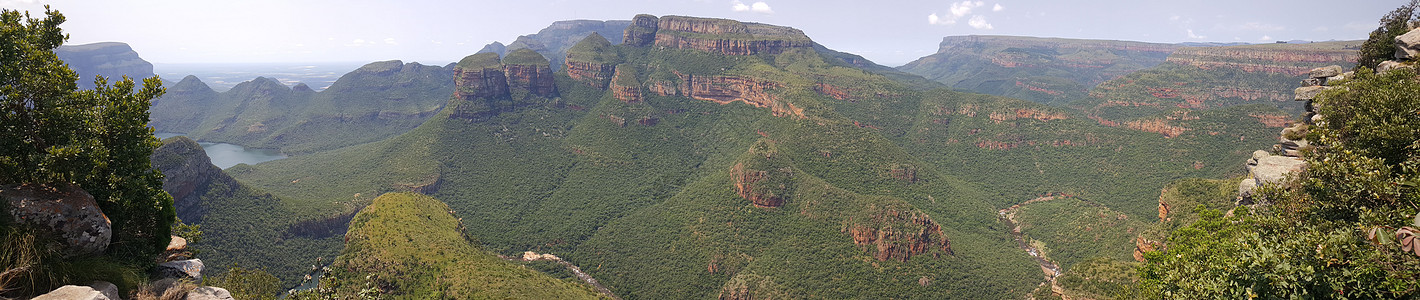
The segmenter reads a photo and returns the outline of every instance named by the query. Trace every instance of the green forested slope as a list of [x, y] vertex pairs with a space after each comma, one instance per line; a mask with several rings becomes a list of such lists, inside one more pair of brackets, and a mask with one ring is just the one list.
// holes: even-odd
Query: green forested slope
[[323, 297], [352, 298], [368, 295], [372, 288], [384, 299], [606, 299], [587, 286], [574, 282], [560, 280], [501, 259], [481, 249], [475, 240], [463, 233], [464, 222], [450, 214], [448, 206], [432, 197], [411, 193], [389, 193], [376, 198], [354, 217], [346, 234], [345, 248], [330, 267], [332, 273], [323, 278], [320, 291], [299, 295], [298, 299]]

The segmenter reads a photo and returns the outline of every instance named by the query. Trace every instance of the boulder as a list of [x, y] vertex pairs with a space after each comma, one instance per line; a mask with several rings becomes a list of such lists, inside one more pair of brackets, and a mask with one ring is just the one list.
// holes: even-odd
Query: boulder
[[1380, 63], [1377, 67], [1375, 71], [1379, 73], [1388, 71], [1405, 66], [1402, 63], [1395, 61], [1388, 60]]
[[1295, 96], [1294, 101], [1309, 101], [1314, 99], [1323, 91], [1329, 89], [1329, 87], [1323, 86], [1309, 86], [1305, 87], [1299, 87], [1294, 90]]
[[201, 273], [204, 267], [203, 262], [199, 259], [189, 259], [162, 263], [158, 265], [159, 276], [165, 278], [191, 278], [200, 281], [202, 277]]
[[166, 247], [165, 251], [179, 251], [187, 249], [187, 242], [184, 238], [176, 236], [171, 236], [169, 245]]
[[1322, 117], [1320, 114], [1315, 114], [1310, 117], [1311, 122], [1314, 124], [1321, 122], [1323, 118]]
[[1412, 30], [1395, 38], [1395, 48], [1396, 46], [1394, 57], [1401, 60], [1414, 58], [1415, 56], [1420, 55], [1420, 30]]
[[1258, 185], [1273, 184], [1281, 182], [1287, 175], [1301, 170], [1306, 164], [1304, 160], [1295, 157], [1277, 156], [1268, 156], [1258, 159], [1258, 165], [1250, 169], [1253, 177]]
[[1326, 78], [1340, 75], [1343, 71], [1342, 67], [1337, 65], [1330, 65], [1332, 66], [1321, 67], [1310, 70], [1309, 75], [1310, 78]]
[[1251, 199], [1252, 196], [1257, 185], [1257, 180], [1250, 178], [1248, 178], [1241, 181], [1238, 188], [1239, 196], [1245, 199]]
[[1304, 86], [1319, 86], [1324, 84], [1324, 83], [1323, 79], [1315, 78], [1308, 78], [1303, 80], [1302, 79], [1301, 84]]
[[54, 235], [53, 240], [58, 243], [62, 255], [66, 257], [100, 253], [104, 251], [111, 240], [112, 230], [110, 221], [100, 209], [92, 196], [74, 184], [67, 184], [57, 187], [34, 184], [0, 186], [0, 198], [8, 202], [8, 214], [18, 223], [45, 229]]
[[185, 300], [235, 300], [228, 290], [218, 287], [204, 286], [191, 290], [186, 296]]
[[119, 296], [117, 287], [111, 283], [101, 281], [97, 281], [92, 286], [86, 286], [66, 285], [48, 293], [32, 298], [35, 300], [122, 300]]

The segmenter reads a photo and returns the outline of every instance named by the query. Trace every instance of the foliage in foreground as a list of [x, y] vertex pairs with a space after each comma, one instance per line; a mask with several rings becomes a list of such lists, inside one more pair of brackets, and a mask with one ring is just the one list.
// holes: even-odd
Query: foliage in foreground
[[[0, 78], [6, 78], [0, 88], [0, 185], [24, 184], [77, 185], [93, 196], [112, 224], [112, 242], [104, 255], [63, 259], [43, 241], [4, 247], [3, 254], [4, 280], [0, 280], [0, 292], [32, 293], [44, 291], [75, 280], [105, 279], [129, 289], [136, 270], [145, 269], [149, 259], [159, 253], [169, 241], [169, 229], [175, 217], [171, 197], [161, 189], [162, 175], [150, 168], [149, 156], [159, 143], [147, 126], [149, 101], [165, 93], [157, 77], [145, 79], [139, 90], [133, 80], [126, 78], [111, 85], [102, 77], [96, 77], [94, 90], [78, 90], [75, 82], [79, 78], [53, 52], [67, 37], [59, 27], [65, 20], [63, 14], [47, 9], [43, 18], [37, 18], [7, 9], [0, 13], [0, 43], [6, 46], [0, 54]], [[7, 243], [30, 239], [37, 234], [28, 227], [0, 224]]]
[[[1406, 298], [1420, 295], [1420, 258], [1395, 240], [1383, 237], [1405, 235], [1394, 229], [1411, 226], [1420, 204], [1420, 123], [1420, 83], [1414, 70], [1404, 69], [1376, 75], [1363, 67], [1354, 79], [1325, 94], [1315, 103], [1324, 121], [1312, 127], [1307, 138], [1320, 144], [1306, 157], [1309, 167], [1288, 183], [1261, 189], [1259, 194], [1273, 203], [1250, 212], [1247, 208], [1236, 208], [1229, 217], [1216, 210], [1202, 210], [1200, 221], [1172, 233], [1165, 250], [1147, 254], [1148, 264], [1141, 269], [1145, 291], [1166, 298], [1284, 298], [1291, 297], [1354, 298]], [[1384, 238], [1367, 240], [1373, 229]]]

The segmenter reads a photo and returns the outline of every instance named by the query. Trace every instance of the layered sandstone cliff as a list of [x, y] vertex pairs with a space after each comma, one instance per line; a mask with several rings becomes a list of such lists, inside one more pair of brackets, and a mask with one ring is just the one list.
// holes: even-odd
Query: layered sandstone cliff
[[610, 87], [613, 97], [624, 102], [640, 102], [644, 100], [640, 85], [634, 67], [625, 64], [615, 66], [614, 76], [611, 81]]
[[469, 55], [459, 62], [455, 68], [455, 86], [454, 97], [463, 100], [472, 100], [482, 98], [505, 96], [509, 94], [508, 80], [504, 73], [498, 54], [489, 52]]
[[507, 54], [503, 59], [503, 71], [507, 80], [507, 84], [510, 88], [525, 89], [531, 94], [543, 97], [552, 97], [557, 95], [557, 90], [555, 82], [555, 76], [549, 65], [549, 61], [539, 53], [529, 49], [518, 49]]
[[728, 55], [778, 54], [793, 48], [809, 48], [813, 46], [813, 42], [799, 30], [791, 28], [721, 19], [674, 16], [656, 17], [648, 15], [638, 15], [625, 31], [623, 44], [637, 47], [654, 46], [679, 49], [692, 49]]
[[605, 88], [614, 74], [616, 65], [622, 61], [610, 42], [599, 34], [592, 33], [568, 50], [565, 62], [568, 75], [571, 79], [593, 87]]
[[890, 208], [884, 208], [863, 219], [850, 219], [849, 224], [840, 230], [850, 235], [856, 245], [867, 246], [873, 257], [879, 261], [894, 260], [905, 262], [913, 256], [924, 254], [930, 254], [937, 258], [942, 254], [954, 255], [950, 242], [940, 227], [927, 214], [914, 210], [902, 210]]
[[1305, 75], [1314, 68], [1335, 64], [1353, 64], [1357, 58], [1357, 51], [1351, 47], [1361, 44], [1358, 42], [1328, 42], [1303, 45], [1257, 45], [1226, 47], [1190, 47], [1180, 48], [1167, 58], [1168, 63], [1193, 66], [1203, 69], [1212, 69], [1219, 68], [1240, 70], [1246, 72], [1276, 73], [1297, 76]]

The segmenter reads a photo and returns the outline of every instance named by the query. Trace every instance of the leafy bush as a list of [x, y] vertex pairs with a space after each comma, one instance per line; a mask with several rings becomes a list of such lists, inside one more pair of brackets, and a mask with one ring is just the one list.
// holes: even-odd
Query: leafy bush
[[1394, 38], [1409, 31], [1413, 22], [1419, 17], [1420, 1], [1413, 0], [1408, 4], [1404, 5], [1382, 17], [1379, 27], [1372, 32], [1367, 40], [1362, 44], [1357, 63], [1357, 68], [1363, 67], [1374, 69], [1382, 62], [1393, 59], [1395, 51]]

